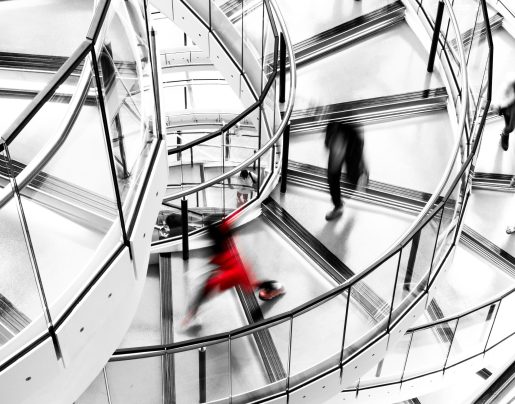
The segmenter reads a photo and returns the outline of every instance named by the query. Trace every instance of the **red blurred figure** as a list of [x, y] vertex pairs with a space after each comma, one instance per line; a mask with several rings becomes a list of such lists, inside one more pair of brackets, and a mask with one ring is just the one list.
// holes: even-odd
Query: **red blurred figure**
[[220, 293], [233, 287], [240, 286], [245, 292], [250, 293], [257, 289], [259, 290], [259, 296], [261, 300], [270, 300], [285, 293], [284, 287], [279, 283], [273, 280], [261, 281], [256, 281], [253, 274], [243, 262], [234, 243], [229, 224], [225, 221], [218, 225], [214, 225], [209, 228], [209, 234], [213, 242], [213, 255], [210, 262], [217, 267], [212, 271], [196, 297], [192, 302], [183, 321], [183, 326], [187, 327], [195, 316], [200, 306], [211, 294], [216, 292]]

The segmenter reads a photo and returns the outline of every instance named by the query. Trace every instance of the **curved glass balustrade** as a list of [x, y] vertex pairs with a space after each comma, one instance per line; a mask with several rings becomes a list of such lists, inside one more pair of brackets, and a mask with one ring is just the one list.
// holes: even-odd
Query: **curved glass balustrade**
[[478, 356], [482, 356], [506, 341], [515, 334], [515, 326], [511, 320], [515, 302], [515, 290], [513, 288], [492, 299], [462, 313], [409, 329], [400, 341], [384, 359], [381, 374], [377, 375], [374, 370], [360, 379], [360, 383], [353, 386], [349, 391], [366, 390], [407, 381], [441, 372], [466, 362]]
[[47, 85], [15, 120], [2, 136], [0, 147], [0, 236], [0, 298], [2, 306], [0, 320], [0, 370], [4, 368], [23, 353], [29, 343], [50, 336], [54, 342], [57, 359], [60, 355], [57, 329], [122, 249], [127, 246], [160, 141], [154, 89], [155, 62], [146, 21], [146, 3], [137, 0], [119, 1], [98, 1], [87, 36], [55, 74]]
[[[451, 91], [459, 123], [458, 141], [444, 177], [429, 201], [405, 235], [367, 269], [336, 288], [290, 311], [229, 332], [166, 345], [119, 349], [105, 368], [105, 377], [96, 388], [107, 383], [111, 392], [121, 394], [127, 383], [120, 378], [130, 369], [134, 378], [130, 382], [133, 394], [149, 394], [148, 387], [141, 374], [154, 374], [152, 386], [160, 390], [165, 386], [175, 385], [174, 398], [177, 402], [208, 402], [230, 398], [232, 402], [246, 402], [255, 399], [287, 394], [345, 365], [395, 327], [426, 294], [451, 253], [459, 234], [463, 214], [470, 192], [470, 177], [491, 98], [492, 46], [485, 1], [472, 2], [474, 19], [460, 19], [453, 11], [451, 1], [445, 1], [447, 24], [442, 25], [440, 41], [443, 67], [452, 73]], [[180, 149], [181, 158], [187, 159], [178, 171], [184, 174], [186, 165], [194, 164], [201, 154], [215, 160], [222, 169], [201, 185], [191, 184], [178, 193], [172, 189], [165, 201], [169, 208], [177, 210], [179, 198], [196, 198], [202, 191], [212, 192], [223, 217], [232, 208], [229, 178], [261, 157], [277, 137], [278, 133], [258, 152], [259, 156], [248, 159], [232, 169], [225, 167], [226, 143], [223, 130], [214, 134], [217, 140], [212, 147], [217, 151], [211, 155], [199, 141]], [[253, 341], [262, 338], [264, 333], [268, 335], [276, 349], [277, 373], [266, 374], [253, 348]], [[420, 19], [428, 26], [433, 26], [432, 14], [436, 9], [436, 2], [418, 2]], [[366, 306], [366, 295], [372, 288], [380, 301], [371, 307]], [[328, 319], [322, 313], [334, 313], [333, 305], [340, 307], [341, 317]], [[231, 14], [231, 21], [238, 23], [238, 15], [245, 15], [247, 3], [242, 2], [242, 13]], [[191, 219], [205, 220], [203, 212], [191, 212]], [[162, 374], [161, 370], [173, 366], [174, 374]], [[281, 31], [285, 32], [283, 21], [276, 9]], [[320, 330], [316, 334], [303, 332], [307, 328]], [[470, 30], [469, 36], [460, 33], [460, 28]], [[288, 41], [288, 52], [292, 54], [291, 45]], [[352, 384], [353, 380], [346, 380], [344, 384]]]

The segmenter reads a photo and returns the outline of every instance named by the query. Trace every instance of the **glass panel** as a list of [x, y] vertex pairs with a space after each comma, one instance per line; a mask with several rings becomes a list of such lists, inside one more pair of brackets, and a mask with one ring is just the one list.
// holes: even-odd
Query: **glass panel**
[[402, 300], [411, 293], [416, 292], [415, 287], [419, 285], [418, 292], [427, 285], [427, 278], [421, 283], [422, 280], [427, 276], [430, 269], [436, 244], [436, 240], [441, 217], [441, 208], [413, 237], [411, 241], [402, 249], [402, 253], [395, 294], [394, 308], [398, 307]]
[[496, 309], [496, 304], [492, 305], [479, 310], [459, 319], [458, 327], [455, 333], [447, 365], [449, 366], [483, 352], [490, 330], [493, 319]]
[[258, 180], [259, 184], [259, 188], [261, 189], [272, 173], [272, 170], [274, 170], [273, 163], [273, 153], [275, 153], [275, 148], [273, 145], [259, 160], [259, 176]]
[[141, 187], [144, 174], [156, 142], [156, 131], [154, 127], [154, 100], [147, 39], [144, 27], [143, 12], [138, 2], [133, 0], [120, 2], [107, 22], [107, 30], [97, 57], [101, 76], [102, 87], [115, 163], [117, 181], [122, 200], [124, 215], [127, 222], [134, 207], [138, 194], [137, 190]]
[[[2, 51], [10, 68], [2, 70], [2, 86], [17, 90], [18, 96], [12, 96], [2, 97], [2, 124], [9, 125], [19, 114], [22, 110], [53, 77], [54, 73], [59, 69], [86, 38], [96, 2], [92, 0], [86, 0], [78, 2], [49, 2], [1, 3], [0, 22], [2, 29]], [[70, 79], [70, 85], [74, 85], [78, 77]], [[57, 125], [60, 122], [49, 122]]]
[[[461, 84], [460, 80], [461, 76], [460, 71], [461, 64], [456, 39], [456, 32], [454, 26], [451, 21], [449, 15], [449, 11], [447, 7], [444, 7], [443, 18], [442, 16], [441, 39], [444, 42], [444, 47], [440, 54], [441, 59], [445, 58], [450, 65], [452, 74], [456, 85], [459, 87]], [[436, 16], [436, 4], [434, 11]]]
[[[476, 0], [454, 0], [452, 7], [457, 20], [461, 36], [465, 53], [465, 59], [467, 59], [471, 42], [470, 40], [475, 30], [475, 25], [476, 19], [479, 9], [479, 2]], [[454, 29], [450, 29], [448, 35], [448, 40], [451, 44], [451, 47], [457, 51], [456, 34], [457, 34]]]
[[408, 359], [406, 363], [403, 379], [410, 378], [433, 371], [440, 370], [444, 367], [456, 324], [456, 320], [450, 322], [414, 332], [409, 351]]
[[498, 312], [495, 318], [495, 322], [493, 327], [491, 333], [490, 337], [488, 341], [488, 348], [493, 346], [515, 332], [515, 323], [513, 320], [513, 314], [515, 311], [515, 293], [511, 293], [501, 301]]
[[436, 251], [433, 261], [433, 268], [437, 265], [450, 248], [454, 240], [458, 216], [463, 209], [463, 199], [467, 186], [467, 179], [468, 171], [465, 171], [460, 180], [455, 185], [451, 192], [449, 192], [447, 201], [445, 202], [441, 216], [441, 223], [438, 231], [438, 235]]
[[[57, 150], [50, 160], [41, 166], [27, 185], [19, 184], [22, 201], [41, 277], [49, 307], [54, 318], [60, 315], [68, 304], [97, 272], [121, 241], [121, 229], [103, 128], [94, 80], [90, 77], [81, 91], [84, 95], [82, 101], [68, 117], [68, 122], [58, 134], [61, 138]], [[89, 61], [85, 61], [86, 70], [91, 68]]]
[[189, 0], [189, 4], [194, 11], [198, 14], [206, 25], [209, 26], [210, 19], [209, 15], [210, 11], [210, 0]]
[[106, 368], [109, 391], [112, 404], [138, 404], [142, 403], [157, 404], [162, 403], [163, 381], [163, 357], [158, 356], [146, 358], [113, 362], [108, 362]]
[[142, 295], [135, 314], [132, 319], [131, 325], [125, 334], [123, 340], [119, 343], [118, 348], [122, 348], [157, 345], [167, 341], [162, 341], [161, 308], [161, 283], [166, 284], [170, 282], [169, 277], [163, 275], [161, 279], [161, 271], [170, 271], [171, 266], [170, 259], [168, 254], [159, 254], [159, 264], [149, 264], [145, 279]]
[[263, 54], [262, 61], [263, 59], [262, 67], [265, 77], [263, 81], [263, 88], [266, 84], [266, 82], [270, 77], [274, 71], [274, 64], [278, 65], [276, 58], [278, 58], [278, 51], [279, 42], [273, 19], [269, 13], [271, 10], [266, 7], [264, 3], [264, 14], [263, 37]]
[[345, 321], [345, 310], [347, 303], [347, 291], [315, 308], [302, 313], [293, 319], [290, 378], [290, 387], [326, 369], [339, 363], [342, 349], [342, 340]]
[[372, 334], [366, 335], [373, 330], [377, 332], [386, 329], [387, 322], [390, 314], [390, 306], [393, 295], [393, 287], [399, 259], [399, 253], [396, 253], [364, 278], [352, 286], [349, 312], [347, 320], [345, 340], [345, 350], [344, 355], [352, 352], [360, 347], [374, 335]]
[[[275, 80], [273, 85], [275, 88], [274, 92], [275, 92], [277, 99], [276, 97], [275, 103], [276, 101], [276, 106], [274, 110], [276, 111], [274, 119], [274, 121], [272, 133], [273, 134], [277, 133], [278, 129], [281, 124], [282, 120], [281, 114], [279, 110], [279, 99], [278, 101], [279, 93], [279, 71], [278, 74]], [[286, 83], [285, 98], [285, 102], [289, 101], [288, 100], [289, 82], [289, 76], [285, 76]], [[286, 107], [286, 103], [284, 104]]]
[[109, 404], [109, 401], [105, 381], [104, 374], [104, 370], [102, 370], [80, 397], [76, 402], [78, 404]]
[[[206, 379], [205, 384], [206, 398], [205, 402], [210, 402], [223, 399], [229, 397], [231, 389], [230, 382], [231, 378], [229, 358], [229, 341], [215, 344], [207, 347], [205, 353]], [[199, 352], [199, 366], [202, 366], [202, 352]], [[202, 380], [200, 380], [200, 385], [202, 385]]]
[[238, 67], [243, 68], [242, 40], [243, 26], [242, 12], [243, 2], [227, 2], [223, 0], [214, 0], [211, 5], [211, 30], [220, 38], [225, 38], [224, 44], [229, 52], [237, 63]]
[[480, 6], [475, 26], [474, 35], [470, 40], [470, 52], [468, 56], [468, 61], [467, 65], [469, 74], [469, 84], [472, 95], [470, 100], [471, 108], [471, 119], [476, 115], [476, 110], [480, 107], [487, 88], [487, 87], [483, 85], [487, 83], [488, 69], [489, 49], [486, 36], [485, 19], [482, 12], [482, 8]]
[[258, 95], [261, 93], [263, 79], [262, 68], [263, 42], [263, 20], [264, 6], [262, 0], [242, 0], [244, 12], [243, 25], [243, 69]]
[[262, 388], [266, 386], [274, 392], [283, 391], [286, 387], [286, 381], [288, 366], [288, 358], [290, 338], [290, 320], [286, 322], [258, 331], [246, 336], [236, 338], [231, 340], [231, 375], [232, 395], [236, 396]]
[[172, 382], [175, 388], [175, 394], [176, 404], [182, 404], [199, 403], [200, 392], [199, 389], [199, 351], [197, 348], [192, 350], [186, 351], [168, 355], [170, 357], [174, 367], [173, 377]]
[[[9, 145], [9, 150], [13, 165], [15, 176], [30, 162], [38, 155], [47, 143], [55, 137], [57, 133], [61, 133], [69, 117], [72, 97], [78, 90], [77, 77], [68, 77], [56, 90], [42, 107], [31, 119], [28, 123], [14, 139]], [[12, 100], [8, 103], [14, 107], [20, 102], [23, 102], [23, 106], [28, 105], [28, 100], [20, 99], [22, 101]], [[10, 116], [11, 107], [8, 106], [4, 115]], [[87, 76], [88, 72], [82, 73]]]
[[[24, 235], [22, 213], [19, 209], [18, 200], [14, 195], [0, 210], [0, 263], [0, 304], [0, 357], [6, 358], [13, 352], [21, 348], [34, 338], [46, 330], [46, 323], [39, 294], [33, 267], [31, 262], [29, 246]], [[12, 190], [9, 180], [11, 169], [6, 155], [2, 149], [0, 153], [0, 167], [1, 171], [0, 182], [1, 187], [0, 195], [10, 194]]]
[[276, 120], [276, 115], [280, 115], [277, 102], [275, 81], [278, 81], [277, 76], [276, 76], [264, 99], [262, 110], [265, 116], [265, 120], [263, 121], [266, 126], [266, 131], [262, 131], [262, 144], [266, 143], [275, 133], [273, 125]]
[[359, 387], [373, 386], [382, 383], [399, 382], [401, 379], [406, 361], [411, 337], [411, 334], [404, 334], [398, 342], [392, 346], [389, 346], [387, 353], [383, 359], [370, 369], [371, 370], [359, 379]]

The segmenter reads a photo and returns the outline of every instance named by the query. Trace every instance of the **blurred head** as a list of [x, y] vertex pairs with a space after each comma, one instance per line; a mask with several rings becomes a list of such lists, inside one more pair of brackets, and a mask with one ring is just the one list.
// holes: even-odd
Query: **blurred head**
[[172, 213], [166, 217], [165, 222], [166, 224], [170, 229], [179, 227], [182, 225], [181, 216], [180, 214]]
[[249, 175], [248, 171], [245, 169], [240, 172], [240, 177], [244, 178], [242, 179], [247, 179]]
[[226, 250], [227, 246], [226, 242], [229, 238], [231, 236], [231, 232], [229, 226], [225, 220], [219, 224], [212, 225], [208, 227], [208, 234], [213, 244], [212, 248], [214, 253], [220, 253]]

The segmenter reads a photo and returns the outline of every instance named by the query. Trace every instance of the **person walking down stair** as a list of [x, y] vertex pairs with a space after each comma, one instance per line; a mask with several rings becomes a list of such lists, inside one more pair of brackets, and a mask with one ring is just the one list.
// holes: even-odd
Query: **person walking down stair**
[[334, 208], [326, 214], [325, 218], [329, 221], [340, 217], [343, 213], [343, 202], [341, 197], [340, 184], [341, 171], [345, 162], [346, 168], [347, 178], [351, 188], [355, 189], [361, 177], [364, 176], [366, 182], [368, 182], [368, 171], [363, 156], [364, 141], [362, 128], [355, 124], [331, 122], [327, 125], [325, 141], [325, 145], [329, 150], [328, 167], [327, 174], [331, 197]]
[[500, 88], [500, 93], [497, 101], [493, 108], [500, 115], [504, 118], [505, 125], [501, 133], [501, 146], [504, 151], [507, 151], [509, 147], [509, 135], [515, 128], [515, 72], [508, 74], [503, 84]]

